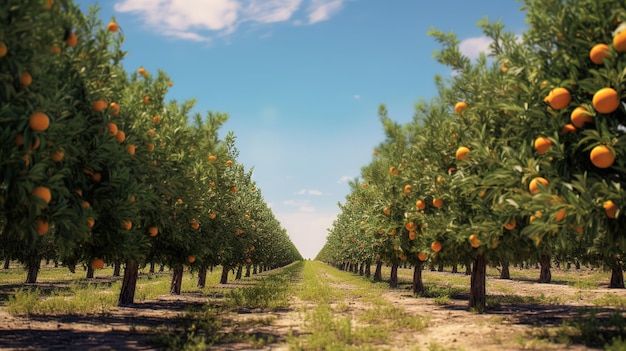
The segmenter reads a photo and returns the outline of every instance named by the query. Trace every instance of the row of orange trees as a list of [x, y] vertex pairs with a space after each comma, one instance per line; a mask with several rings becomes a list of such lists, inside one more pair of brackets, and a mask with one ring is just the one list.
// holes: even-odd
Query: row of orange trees
[[540, 282], [550, 282], [550, 260], [573, 261], [608, 267], [612, 272], [610, 287], [624, 287], [622, 272], [626, 223], [622, 211], [626, 202], [626, 112], [623, 101], [626, 94], [626, 13], [623, 2], [586, 0], [546, 1], [526, 0], [524, 6], [529, 27], [521, 36], [506, 31], [501, 23], [478, 22], [484, 32], [492, 41], [488, 51], [474, 61], [460, 53], [457, 36], [434, 30], [430, 33], [442, 47], [435, 55], [439, 62], [451, 68], [454, 73], [449, 79], [436, 78], [438, 95], [430, 101], [417, 104], [413, 121], [404, 125], [391, 121], [383, 105], [379, 113], [387, 138], [377, 147], [373, 161], [362, 168], [361, 178], [356, 180], [318, 258], [338, 264], [389, 263], [392, 267], [391, 284], [397, 284], [396, 270], [399, 264], [409, 263], [415, 267], [413, 288], [416, 293], [422, 292], [421, 268], [425, 261], [440, 264], [472, 264], [469, 307], [485, 307], [485, 272], [487, 264], [498, 265], [506, 272], [510, 263], [533, 261], [541, 263]]
[[79, 263], [89, 264], [88, 276], [106, 263], [126, 266], [119, 304], [132, 304], [140, 264], [157, 263], [173, 267], [172, 292], [179, 293], [184, 265], [190, 265], [205, 276], [207, 267], [223, 264], [226, 278], [229, 270], [246, 265], [265, 268], [280, 266], [302, 258], [264, 201], [251, 176], [238, 161], [234, 135], [228, 132], [221, 140], [217, 131], [229, 117], [223, 113], [193, 114], [194, 101], [165, 103], [165, 94], [174, 84], [164, 72], [153, 74], [140, 67], [129, 75], [122, 65], [125, 52], [120, 49], [123, 38], [115, 20], [104, 27], [93, 8], [87, 16], [71, 1], [12, 0], [0, 9], [0, 255], [4, 260], [18, 260], [28, 268], [27, 282], [36, 282], [41, 258], [56, 258], [72, 269]]

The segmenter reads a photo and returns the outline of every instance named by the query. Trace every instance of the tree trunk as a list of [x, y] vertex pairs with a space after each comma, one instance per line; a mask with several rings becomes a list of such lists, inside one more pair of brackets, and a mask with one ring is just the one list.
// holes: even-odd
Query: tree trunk
[[394, 262], [391, 267], [390, 279], [389, 284], [390, 288], [397, 288], [398, 284], [398, 264]]
[[94, 268], [90, 265], [88, 265], [87, 268], [86, 278], [89, 279], [93, 278], [94, 276]]
[[622, 268], [618, 265], [616, 265], [612, 267], [612, 271], [610, 281], [609, 288], [625, 288], [624, 282], [624, 278]]
[[31, 259], [27, 262], [26, 266], [28, 270], [26, 281], [26, 283], [32, 283], [32, 284], [36, 283], [40, 267], [41, 262], [41, 258], [37, 255], [33, 255]]
[[451, 273], [458, 273], [458, 264], [453, 264], [451, 269]]
[[258, 271], [257, 269], [257, 265], [255, 265], [253, 266], [253, 270], [252, 274], [256, 275]]
[[223, 266], [220, 282], [220, 284], [227, 284], [228, 280], [228, 275], [229, 269], [227, 266]]
[[118, 301], [118, 306], [123, 306], [132, 305], [134, 302], [134, 298], [139, 268], [139, 263], [133, 260], [128, 260], [126, 263], [122, 285]]
[[159, 272], [164, 272], [164, 266], [166, 265], [162, 264], [161, 263], [159, 270]]
[[3, 268], [4, 270], [8, 270], [10, 266], [10, 259], [7, 257], [5, 260]]
[[376, 264], [376, 267], [374, 275], [374, 281], [377, 282], [381, 282], [382, 280], [382, 268], [383, 262], [379, 260], [378, 260]]
[[413, 279], [412, 285], [413, 293], [417, 295], [421, 295], [424, 291], [424, 288], [422, 278], [422, 272], [423, 262], [419, 261], [417, 264], [414, 268]]
[[240, 280], [242, 276], [242, 272], [243, 268], [242, 265], [238, 265], [237, 271], [236, 274], [235, 280]]
[[180, 295], [181, 291], [183, 272], [184, 267], [181, 265], [176, 265], [173, 270], [172, 278], [171, 282], [170, 291], [170, 295]]
[[442, 263], [441, 262], [438, 266], [437, 271], [439, 272], [443, 272], [444, 268], [444, 264]]
[[550, 256], [546, 254], [542, 254], [540, 258], [540, 262], [541, 268], [540, 272], [539, 283], [550, 283], [551, 281], [551, 272], [550, 267], [551, 269], [550, 260]]
[[251, 275], [251, 269], [250, 265], [246, 265], [246, 271], [244, 275], [246, 277], [250, 277]]
[[369, 279], [371, 275], [371, 263], [368, 259], [368, 261], [366, 261], [365, 270], [365, 277]]
[[509, 262], [507, 261], [503, 262], [502, 263], [502, 268], [500, 276], [500, 279], [511, 279], [510, 275]]
[[120, 262], [116, 262], [114, 263], [114, 267], [113, 276], [115, 277], [119, 277], [121, 272], [121, 264]]
[[470, 309], [474, 309], [478, 311], [478, 312], [482, 312], [486, 306], [486, 262], [483, 255], [479, 254], [475, 259], [471, 275], [471, 285], [470, 290], [469, 305]]
[[154, 273], [155, 271], [155, 264], [156, 263], [152, 262], [151, 261], [149, 269], [149, 273]]
[[198, 275], [197, 287], [200, 288], [204, 288], [206, 284], [207, 269], [206, 266], [202, 265], [199, 270]]
[[472, 273], [471, 265], [468, 261], [465, 265], [466, 271], [465, 270], [465, 275], [471, 275]]

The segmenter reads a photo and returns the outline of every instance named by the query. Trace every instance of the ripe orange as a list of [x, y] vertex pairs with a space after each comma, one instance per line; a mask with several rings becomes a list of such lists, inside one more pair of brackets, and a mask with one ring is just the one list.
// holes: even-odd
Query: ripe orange
[[367, 186], [367, 184], [365, 183], [363, 183], [361, 184], [362, 188], [366, 188]]
[[440, 176], [438, 176], [436, 180], [439, 185], [440, 183], [440, 185], [444, 183], [444, 178]]
[[70, 47], [76, 46], [78, 41], [78, 38], [76, 34], [74, 33], [70, 33], [67, 38], [66, 41], [66, 45]]
[[81, 207], [85, 208], [86, 209], [90, 208], [91, 207], [89, 202], [87, 201], [82, 201], [81, 203]]
[[41, 112], [35, 112], [29, 116], [29, 127], [34, 131], [44, 131], [48, 128], [50, 124], [50, 120], [49, 118], [45, 113]]
[[426, 260], [427, 258], [425, 254], [421, 252], [419, 252], [417, 256], [418, 258], [418, 260], [422, 261], [422, 262]]
[[190, 255], [191, 256], [188, 256], [187, 260], [190, 264], [191, 263], [195, 262], [196, 258], [194, 256]]
[[410, 221], [405, 224], [405, 228], [409, 231], [414, 231], [412, 230], [416, 229], [416, 227], [415, 223], [411, 221]]
[[149, 135], [154, 136], [156, 133], [157, 132], [153, 129], [149, 129], [148, 132]]
[[393, 175], [398, 175], [399, 171], [398, 173], [398, 170], [394, 167], [393, 166], [389, 168], [389, 173]]
[[33, 189], [33, 190], [31, 194], [33, 196], [41, 198], [46, 204], [49, 204], [52, 198], [51, 191], [49, 188], [42, 186], [38, 186]]
[[564, 108], [568, 106], [571, 101], [571, 96], [570, 92], [566, 89], [561, 87], [558, 87], [551, 90], [548, 96], [544, 100], [554, 109], [559, 110]]
[[0, 42], [0, 58], [6, 56], [8, 52], [8, 48], [6, 44], [4, 42]]
[[252, 261], [252, 259], [250, 258], [246, 258], [246, 263], [251, 263]]
[[547, 187], [549, 183], [548, 180], [542, 177], [537, 177], [533, 179], [532, 179], [529, 184], [529, 191], [531, 195], [534, 195], [540, 191], [540, 187], [539, 184], [540, 184], [545, 187]]
[[126, 149], [127, 149], [130, 154], [131, 155], [135, 155], [136, 150], [136, 146], [132, 144], [128, 145]]
[[437, 208], [442, 208], [444, 206], [444, 202], [443, 200], [438, 198], [434, 198], [432, 204], [433, 202], [433, 206]]
[[210, 212], [209, 217], [212, 219], [216, 218], [216, 214], [215, 213], [211, 213]]
[[230, 192], [234, 194], [237, 192], [237, 188], [233, 186], [233, 187], [230, 188]]
[[58, 45], [54, 44], [53, 44], [50, 49], [50, 52], [56, 55], [59, 55], [61, 53], [61, 49]]
[[603, 203], [603, 207], [608, 218], [615, 219], [617, 213], [618, 207], [612, 200], [608, 200]]
[[416, 203], [416, 207], [420, 210], [424, 210], [426, 207], [426, 203], [422, 200], [417, 200]]
[[120, 105], [115, 102], [111, 102], [110, 105], [109, 104], [111, 114], [115, 115], [115, 116], [119, 115], [120, 111]]
[[101, 112], [107, 107], [107, 103], [105, 101], [101, 100], [96, 100], [92, 105], [92, 109], [97, 112]]
[[626, 30], [623, 30], [613, 37], [613, 45], [619, 53], [620, 52], [625, 52], [626, 50]]
[[232, 166], [233, 165], [233, 161], [232, 160], [228, 160], [226, 163], [227, 166]]
[[544, 154], [549, 150], [552, 145], [552, 141], [548, 138], [547, 137], [539, 136], [534, 141], [534, 147], [536, 151], [539, 155], [543, 155]]
[[580, 106], [575, 108], [572, 112], [570, 116], [571, 121], [574, 126], [578, 128], [582, 128], [583, 127], [585, 123], [592, 123], [593, 119], [590, 114], [584, 107]]
[[60, 149], [56, 151], [56, 152], [51, 155], [51, 159], [56, 162], [60, 162], [63, 160], [64, 156], [64, 151], [61, 149]]
[[52, 5], [53, 7], [54, 0], [46, 0], [46, 4], [45, 2], [44, 7], [46, 9], [51, 9]]
[[459, 114], [459, 115], [463, 113], [463, 112], [468, 106], [468, 104], [466, 102], [462, 101], [455, 103], [454, 109], [455, 113]]
[[104, 266], [104, 260], [99, 258], [96, 258], [92, 260], [90, 264], [93, 269], [102, 269]]
[[150, 98], [149, 96], [145, 96], [143, 100], [144, 104], [149, 104], [150, 102]]
[[620, 103], [620, 98], [616, 90], [609, 88], [602, 88], [595, 93], [592, 100], [592, 104], [597, 111], [604, 114], [612, 113], [619, 107]]
[[218, 158], [214, 155], [210, 155], [208, 158], [209, 161], [212, 162], [216, 161], [217, 159]]
[[125, 132], [121, 130], [120, 129], [116, 135], [116, 140], [117, 138], [118, 143], [123, 143], [125, 141], [126, 135], [125, 137]]
[[409, 234], [409, 240], [413, 241], [414, 240], [415, 240], [417, 235], [415, 231], [410, 231]]
[[27, 71], [23, 71], [21, 75], [19, 77], [19, 82], [22, 87], [27, 87], [31, 85], [32, 83], [32, 78], [31, 74]]
[[141, 67], [138, 69], [138, 73], [144, 77], [144, 78], [148, 76], [148, 72], [142, 67]]
[[97, 172], [92, 175], [92, 177], [93, 181], [98, 182], [100, 182], [102, 177], [101, 173]]
[[132, 222], [128, 220], [124, 220], [123, 222], [122, 220], [122, 228], [126, 230], [131, 230], [133, 226], [133, 224]]
[[505, 73], [509, 70], [508, 69], [506, 66], [506, 63], [508, 62], [504, 61], [501, 64], [501, 70], [504, 74]]
[[613, 149], [605, 145], [596, 145], [591, 151], [590, 155], [590, 159], [593, 165], [599, 168], [607, 168], [612, 166], [616, 158], [615, 153]]
[[407, 186], [406, 184], [403, 190], [404, 194], [409, 194], [411, 190], [412, 186], [407, 184]]
[[156, 124], [157, 123], [159, 123], [160, 119], [160, 117], [155, 115], [153, 118], [153, 122]]
[[173, 82], [171, 80], [169, 83], [168, 81], [168, 86], [171, 87], [173, 86]]
[[473, 248], [478, 248], [480, 245], [480, 240], [477, 235], [473, 234], [472, 233], [469, 237], [469, 239], [470, 243]]
[[438, 241], [433, 241], [431, 245], [431, 249], [435, 252], [439, 252], [442, 248], [442, 244]]
[[504, 228], [508, 230], [513, 230], [516, 226], [516, 221], [517, 220], [513, 219], [509, 222], [504, 224]]
[[136, 201], [136, 197], [135, 195], [131, 195], [129, 200], [131, 203], [135, 203]]
[[456, 159], [460, 161], [466, 160], [469, 156], [470, 149], [464, 146], [462, 146], [458, 148], [456, 152]]
[[89, 217], [88, 219], [87, 217], [87, 225], [91, 228], [93, 228], [95, 224], [95, 222], [94, 218]]
[[153, 226], [148, 229], [148, 231], [150, 235], [150, 236], [154, 237], [154, 236], [158, 235], [159, 231], [158, 228]]
[[599, 43], [599, 44], [594, 45], [590, 51], [589, 55], [592, 62], [598, 65], [604, 64], [603, 63], [604, 58], [609, 56], [610, 54], [609, 47], [608, 45], [603, 43]]
[[575, 133], [577, 130], [577, 128], [572, 124], [565, 124], [562, 128], [560, 132], [561, 132], [561, 134]]
[[118, 32], [119, 28], [119, 25], [115, 22], [111, 22], [107, 25], [107, 30], [110, 32], [114, 32], [112, 33]]
[[151, 143], [150, 142], [147, 146], [148, 150], [150, 151], [154, 151], [155, 147], [155, 145]]
[[49, 229], [49, 224], [47, 221], [43, 220], [37, 220], [36, 223], [37, 231], [39, 235], [43, 235], [47, 233]]
[[479, 193], [479, 197], [483, 198], [484, 197], [485, 197], [487, 190], [488, 189], [482, 189]]
[[107, 123], [107, 125], [109, 133], [109, 135], [114, 136], [116, 136], [117, 135], [119, 130], [117, 125], [115, 123], [111, 122]]
[[192, 219], [190, 222], [190, 226], [191, 224], [192, 229], [197, 230], [198, 230], [200, 226], [197, 220], [196, 219]]
[[391, 212], [389, 208], [385, 208], [384, 207], [383, 212], [385, 215], [389, 215]]
[[564, 208], [563, 208], [555, 215], [555, 219], [558, 223], [559, 222], [565, 218], [566, 213], [566, 209]]

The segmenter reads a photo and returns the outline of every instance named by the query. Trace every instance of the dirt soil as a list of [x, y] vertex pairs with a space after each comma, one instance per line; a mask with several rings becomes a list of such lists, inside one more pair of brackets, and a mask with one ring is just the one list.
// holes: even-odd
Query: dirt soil
[[[400, 332], [391, 338], [396, 341], [391, 345], [378, 345], [373, 349], [404, 350], [540, 350], [551, 349], [586, 350], [593, 349], [584, 346], [559, 344], [536, 340], [533, 335], [547, 327], [560, 325], [563, 320], [577, 316], [583, 307], [597, 307], [590, 303], [594, 297], [601, 298], [608, 294], [626, 297], [626, 290], [607, 289], [583, 290], [564, 284], [538, 284], [531, 281], [489, 279], [487, 283], [487, 290], [490, 295], [490, 284], [498, 284], [499, 290], [512, 291], [515, 296], [536, 296], [539, 288], [544, 298], [560, 299], [558, 304], [552, 305], [526, 303], [504, 304], [490, 308], [485, 314], [478, 314], [467, 311], [467, 295], [454, 296], [445, 304], [436, 304], [434, 298], [414, 298], [407, 284], [393, 290], [385, 290], [382, 296], [396, 306], [404, 308], [411, 315], [428, 316], [427, 328], [419, 332], [406, 333]], [[15, 317], [0, 309], [0, 350], [159, 350], [149, 340], [165, 325], [174, 325], [176, 317], [180, 316], [188, 307], [199, 306], [206, 302], [207, 297], [199, 294], [184, 294], [179, 296], [164, 295], [155, 300], [140, 302], [132, 307], [119, 308], [103, 315], [87, 316], [68, 315], [39, 317]], [[272, 315], [274, 319], [270, 326], [249, 327], [244, 333], [272, 335], [278, 342], [258, 348], [242, 343], [215, 346], [210, 350], [289, 350], [286, 340], [288, 335], [302, 335], [308, 332], [304, 321], [303, 302], [294, 298], [289, 309], [271, 312], [241, 310], [226, 317], [241, 320]], [[356, 297], [349, 301], [346, 313], [372, 308], [367, 303]], [[345, 282], [333, 284], [336, 289], [352, 290], [356, 288]], [[603, 313], [607, 316], [617, 309], [599, 308], [598, 319]], [[306, 306], [309, 311], [315, 306]], [[583, 295], [584, 299], [575, 299]]]

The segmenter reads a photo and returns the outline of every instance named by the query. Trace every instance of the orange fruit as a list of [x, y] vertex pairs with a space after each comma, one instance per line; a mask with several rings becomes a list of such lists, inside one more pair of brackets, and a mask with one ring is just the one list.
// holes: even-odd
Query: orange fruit
[[551, 90], [548, 96], [544, 100], [554, 109], [559, 110], [564, 108], [568, 106], [571, 101], [571, 96], [570, 92], [566, 89], [561, 87], [558, 87]]
[[153, 129], [149, 129], [148, 132], [149, 135], [154, 136], [156, 133], [157, 132]]
[[45, 2], [44, 7], [46, 9], [51, 9], [52, 5], [53, 7], [54, 0], [46, 0], [46, 4]]
[[230, 192], [234, 194], [237, 192], [237, 188], [233, 186], [233, 187], [230, 188]]
[[109, 106], [111, 114], [115, 115], [115, 116], [119, 115], [120, 111], [120, 105], [115, 102], [111, 102]]
[[538, 136], [534, 141], [534, 147], [536, 151], [539, 155], [543, 155], [544, 154], [549, 150], [552, 145], [552, 141], [548, 138], [542, 136]]
[[60, 149], [61, 150], [58, 150], [54, 153], [51, 155], [51, 159], [56, 162], [60, 162], [63, 160], [64, 156], [64, 151]]
[[114, 32], [112, 33], [118, 32], [119, 28], [119, 25], [115, 22], [111, 22], [107, 25], [107, 30], [110, 32]]
[[218, 158], [214, 155], [210, 155], [208, 158], [209, 161], [212, 162], [216, 161], [217, 159]]
[[459, 115], [463, 113], [463, 112], [468, 106], [468, 104], [466, 102], [462, 101], [455, 103], [454, 109], [455, 113], [459, 114]]
[[101, 112], [107, 107], [107, 103], [105, 101], [101, 100], [96, 100], [92, 105], [92, 109], [97, 112]]
[[82, 201], [81, 203], [81, 207], [85, 208], [86, 209], [90, 208], [91, 207], [89, 202], [87, 201]]
[[626, 50], [626, 30], [623, 30], [613, 37], [613, 45], [618, 52], [625, 52]]
[[591, 151], [590, 155], [590, 159], [593, 165], [599, 168], [607, 168], [612, 166], [615, 160], [615, 153], [612, 149], [605, 145], [596, 145]]
[[440, 183], [440, 185], [444, 183], [444, 178], [440, 176], [438, 176], [436, 180], [439, 185]]
[[51, 191], [49, 188], [42, 186], [36, 186], [31, 193], [31, 196], [39, 197], [40, 198], [47, 204], [49, 204], [52, 198]]
[[410, 221], [405, 224], [405, 228], [409, 231], [414, 231], [412, 230], [416, 229], [416, 226], [414, 222]]
[[565, 210], [564, 208], [557, 212], [557, 214], [555, 215], [555, 219], [558, 223], [559, 222], [565, 218], [566, 212], [566, 208]]
[[144, 77], [144, 78], [147, 77], [148, 73], [143, 67], [141, 67], [138, 69], [138, 73]]
[[404, 194], [406, 194], [410, 193], [412, 186], [407, 184], [407, 186], [406, 184], [403, 190]]
[[443, 200], [438, 198], [434, 198], [432, 204], [433, 202], [433, 206], [437, 208], [440, 208], [444, 206], [444, 202]]
[[150, 102], [150, 98], [149, 96], [145, 96], [143, 100], [144, 104], [149, 104]]
[[92, 229], [95, 224], [95, 222], [94, 218], [89, 217], [88, 219], [87, 217], [87, 225]]
[[58, 45], [54, 44], [53, 44], [50, 49], [50, 52], [56, 55], [59, 55], [61, 53], [61, 49]]
[[196, 219], [192, 219], [190, 222], [190, 226], [191, 224], [192, 229], [197, 230], [198, 230], [200, 226], [197, 220]]
[[599, 43], [599, 44], [594, 45], [590, 51], [589, 55], [592, 62], [598, 65], [604, 64], [603, 63], [604, 58], [609, 56], [610, 54], [609, 47], [608, 45], [603, 43]]
[[506, 66], [506, 63], [508, 62], [504, 61], [501, 64], [501, 70], [504, 74], [505, 73], [509, 70], [508, 69]]
[[126, 230], [131, 230], [133, 226], [133, 224], [132, 222], [128, 220], [124, 220], [123, 222], [122, 220], [122, 228]]
[[47, 233], [49, 229], [49, 224], [47, 221], [43, 220], [37, 220], [36, 223], [37, 231], [39, 235], [43, 235]]
[[154, 151], [155, 147], [155, 145], [151, 143], [150, 142], [147, 146], [148, 150], [150, 151]]
[[571, 121], [574, 126], [578, 128], [582, 128], [583, 127], [585, 123], [592, 123], [593, 119], [589, 112], [584, 107], [580, 106], [575, 108], [572, 112], [570, 116]]
[[131, 203], [135, 203], [136, 201], [136, 197], [135, 195], [131, 195], [129, 200]]
[[96, 182], [100, 182], [102, 177], [101, 173], [100, 173], [97, 172], [92, 175], [92, 179]]
[[187, 260], [190, 264], [191, 263], [195, 262], [196, 258], [194, 256], [190, 255], [191, 256], [188, 256]]
[[577, 130], [577, 128], [572, 124], [565, 124], [561, 129], [561, 134], [575, 133]]
[[409, 238], [411, 241], [415, 240], [417, 235], [415, 231], [410, 231], [409, 234]]
[[393, 175], [397, 175], [399, 173], [397, 169], [396, 168], [392, 166], [392, 167], [389, 168], [389, 173]]
[[467, 159], [469, 155], [470, 149], [464, 146], [462, 146], [458, 148], [455, 155], [457, 160], [462, 161]]
[[472, 233], [469, 237], [469, 239], [470, 243], [473, 248], [478, 248], [480, 245], [480, 240], [477, 235], [473, 234]]
[[611, 88], [602, 88], [595, 93], [592, 100], [592, 104], [597, 111], [604, 114], [612, 113], [619, 107], [620, 103], [620, 99], [617, 91]]
[[110, 122], [106, 124], [109, 132], [109, 135], [114, 136], [116, 136], [117, 135], [119, 131], [118, 127], [115, 123], [111, 122]]
[[76, 46], [78, 41], [78, 38], [76, 34], [74, 33], [70, 33], [67, 38], [66, 41], [66, 45], [70, 47]]
[[50, 120], [49, 118], [45, 113], [41, 112], [35, 112], [29, 116], [29, 127], [34, 131], [44, 131], [48, 128], [50, 124]]
[[173, 86], [173, 82], [171, 80], [169, 83], [168, 81], [168, 86], [171, 87]]
[[484, 189], [479, 192], [479, 197], [481, 197], [481, 198], [485, 196], [487, 191], [487, 189]]
[[529, 184], [529, 191], [531, 195], [534, 195], [540, 191], [540, 187], [539, 184], [540, 184], [545, 187], [547, 187], [549, 183], [548, 180], [542, 177], [537, 177], [533, 179], [532, 179]]
[[4, 42], [0, 42], [0, 58], [1, 58], [7, 55], [8, 51], [8, 47], [7, 46]]
[[27, 71], [23, 71], [21, 75], [19, 77], [19, 82], [22, 87], [27, 87], [31, 85], [32, 83], [32, 78], [31, 74]]
[[125, 140], [125, 132], [120, 130], [119, 130], [117, 134], [116, 133], [116, 138], [118, 142], [119, 143], [123, 143]]
[[215, 213], [211, 213], [210, 212], [209, 217], [212, 219], [216, 218], [216, 214]]
[[232, 166], [233, 165], [233, 161], [232, 160], [228, 160], [226, 163], [227, 166]]
[[362, 188], [366, 188], [367, 186], [367, 184], [365, 183], [363, 183], [361, 184]]
[[160, 117], [158, 116], [154, 116], [153, 118], [153, 122], [155, 123], [159, 123], [160, 119]]
[[423, 262], [424, 261], [427, 259], [426, 255], [424, 253], [420, 252], [419, 252], [417, 256], [419, 260]]
[[431, 243], [431, 248], [434, 252], [438, 252], [442, 249], [442, 245], [439, 241], [435, 241]]
[[246, 263], [251, 263], [252, 261], [252, 259], [250, 258], [246, 258]]
[[615, 219], [616, 217], [617, 212], [618, 208], [616, 204], [611, 200], [608, 200], [603, 203], [603, 207], [608, 218]]
[[513, 230], [516, 226], [516, 220], [514, 219], [509, 222], [504, 224], [504, 228], [508, 230]]
[[158, 235], [159, 231], [158, 228], [153, 226], [148, 229], [148, 231], [150, 235], [150, 236], [154, 237], [154, 236]]
[[391, 212], [389, 208], [385, 208], [384, 207], [383, 212], [385, 215], [389, 215]]
[[97, 259], [93, 259], [90, 264], [93, 269], [102, 269], [104, 266], [104, 260], [103, 260], [99, 258], [95, 258]]
[[426, 207], [426, 203], [422, 200], [417, 200], [416, 203], [416, 207], [420, 210], [424, 210]]
[[132, 144], [128, 145], [126, 149], [127, 149], [130, 154], [131, 155], [135, 155], [136, 151], [136, 146]]

